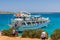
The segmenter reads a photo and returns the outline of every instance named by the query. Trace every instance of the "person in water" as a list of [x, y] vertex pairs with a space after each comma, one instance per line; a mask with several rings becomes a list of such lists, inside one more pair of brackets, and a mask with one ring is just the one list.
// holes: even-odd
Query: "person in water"
[[42, 32], [41, 35], [41, 39], [44, 40], [46, 39], [46, 32]]

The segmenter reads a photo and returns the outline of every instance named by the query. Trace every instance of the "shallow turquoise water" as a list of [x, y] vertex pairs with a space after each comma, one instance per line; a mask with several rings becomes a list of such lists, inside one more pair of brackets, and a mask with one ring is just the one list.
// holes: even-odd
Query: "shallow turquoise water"
[[[44, 29], [47, 33], [48, 31], [49, 37], [55, 29], [60, 28], [60, 13], [56, 14], [58, 13], [52, 14], [41, 14], [35, 13], [37, 14], [31, 14], [34, 15], [42, 15], [44, 17], [49, 17], [50, 18], [50, 22], [48, 26], [49, 27], [41, 28]], [[0, 14], [0, 30], [5, 30], [11, 28], [7, 25], [11, 23], [11, 19], [13, 16], [13, 14]]]
[[0, 30], [5, 30], [11, 28], [7, 25], [11, 23], [11, 18], [14, 16], [11, 14], [0, 14]]
[[59, 29], [60, 27], [60, 18], [51, 18], [51, 21], [48, 26], [49, 27], [43, 28], [47, 33], [48, 31], [49, 36], [52, 34], [55, 29]]

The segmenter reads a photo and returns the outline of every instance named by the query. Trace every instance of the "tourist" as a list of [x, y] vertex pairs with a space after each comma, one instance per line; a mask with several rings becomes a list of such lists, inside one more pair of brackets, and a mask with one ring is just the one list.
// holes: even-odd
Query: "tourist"
[[18, 36], [18, 31], [17, 32], [16, 30], [15, 35]]
[[0, 31], [0, 37], [2, 35], [2, 31]]
[[17, 32], [13, 29], [12, 31], [13, 35], [14, 36], [15, 36], [15, 32]]
[[41, 39], [44, 40], [45, 40], [46, 36], [46, 32], [42, 32], [41, 35]]

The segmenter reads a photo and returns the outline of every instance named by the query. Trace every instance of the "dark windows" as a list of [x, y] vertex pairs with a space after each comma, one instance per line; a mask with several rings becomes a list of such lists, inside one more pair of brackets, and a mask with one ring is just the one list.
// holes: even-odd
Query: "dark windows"
[[39, 22], [35, 22], [38, 24], [39, 24]]
[[22, 25], [26, 25], [23, 21]]
[[27, 22], [28, 25], [31, 25], [31, 22]]

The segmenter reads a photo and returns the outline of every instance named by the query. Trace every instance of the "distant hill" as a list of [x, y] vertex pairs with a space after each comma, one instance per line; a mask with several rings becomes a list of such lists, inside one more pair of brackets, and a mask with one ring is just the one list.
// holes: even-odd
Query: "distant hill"
[[14, 14], [16, 12], [1, 12], [0, 10], [0, 14]]

